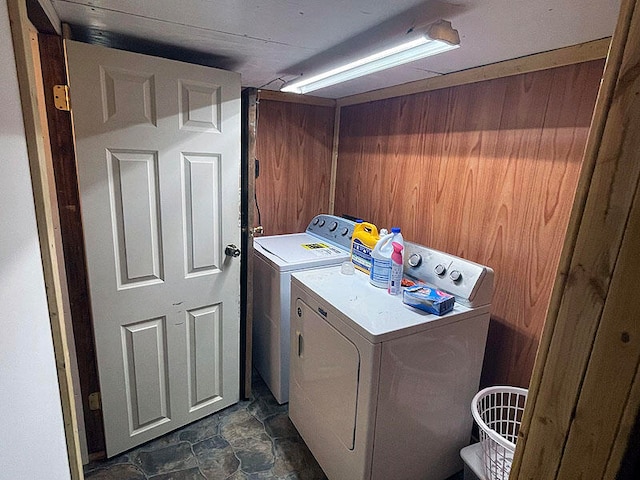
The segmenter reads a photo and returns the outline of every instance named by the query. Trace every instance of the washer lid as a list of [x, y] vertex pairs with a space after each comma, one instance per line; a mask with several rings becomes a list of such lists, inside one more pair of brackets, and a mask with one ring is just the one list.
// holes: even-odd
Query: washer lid
[[284, 235], [265, 237], [257, 237], [254, 240], [261, 248], [282, 260], [284, 263], [296, 263], [315, 260], [343, 258], [348, 253], [343, 250], [328, 243], [317, 237], [304, 233], [300, 234]]

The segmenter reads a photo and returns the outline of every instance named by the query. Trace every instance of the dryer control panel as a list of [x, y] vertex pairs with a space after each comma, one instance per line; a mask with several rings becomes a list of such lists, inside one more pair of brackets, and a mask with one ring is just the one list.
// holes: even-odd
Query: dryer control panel
[[454, 295], [457, 302], [470, 307], [475, 307], [490, 304], [493, 291], [493, 282], [494, 272], [490, 267], [484, 266], [462, 258], [417, 244], [405, 241], [404, 274], [412, 279], [429, 285]]
[[307, 233], [311, 233], [324, 239], [333, 244], [349, 251], [351, 247], [351, 240], [355, 224], [353, 221], [337, 216], [326, 214], [321, 214], [314, 217], [309, 224], [306, 230]]

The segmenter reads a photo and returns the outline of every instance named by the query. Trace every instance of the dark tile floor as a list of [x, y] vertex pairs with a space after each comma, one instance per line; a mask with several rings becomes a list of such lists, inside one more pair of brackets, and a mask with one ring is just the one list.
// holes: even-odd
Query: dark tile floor
[[325, 476], [287, 416], [287, 405], [279, 405], [259, 376], [254, 375], [251, 398], [123, 454], [102, 462], [94, 462], [85, 466], [85, 479], [90, 480], [279, 480], [326, 480]]

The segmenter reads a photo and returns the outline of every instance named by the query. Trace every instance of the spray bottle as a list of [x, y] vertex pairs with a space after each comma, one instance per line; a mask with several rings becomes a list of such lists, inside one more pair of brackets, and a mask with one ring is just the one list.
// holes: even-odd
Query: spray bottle
[[391, 269], [388, 287], [388, 293], [394, 295], [401, 294], [401, 285], [403, 274], [403, 255], [404, 245], [403, 238], [400, 232], [400, 228], [395, 227], [391, 229], [394, 236], [391, 244], [393, 248], [393, 252], [391, 255]]
[[397, 295], [401, 293], [401, 285], [403, 274], [403, 263], [402, 252], [404, 248], [401, 244], [392, 241], [392, 245], [394, 250], [391, 257], [392, 266], [391, 267], [391, 272], [389, 280], [388, 293], [392, 295]]

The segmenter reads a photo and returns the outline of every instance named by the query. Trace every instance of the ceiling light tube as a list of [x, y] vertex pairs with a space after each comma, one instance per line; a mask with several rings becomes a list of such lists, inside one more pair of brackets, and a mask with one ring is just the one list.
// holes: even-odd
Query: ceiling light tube
[[426, 32], [416, 39], [354, 61], [320, 74], [284, 85], [280, 91], [303, 94], [339, 83], [410, 62], [457, 48], [460, 42], [458, 32], [452, 28], [450, 22], [441, 20], [427, 27]]

